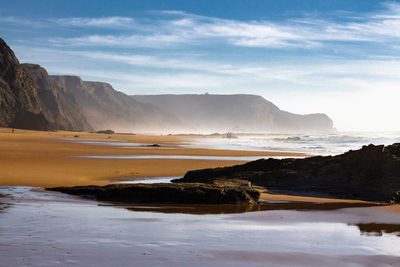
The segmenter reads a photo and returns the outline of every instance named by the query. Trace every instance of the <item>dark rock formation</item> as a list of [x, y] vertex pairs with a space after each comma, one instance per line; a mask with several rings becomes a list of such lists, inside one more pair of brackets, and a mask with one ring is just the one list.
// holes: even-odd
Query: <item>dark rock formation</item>
[[181, 120], [188, 126], [187, 131], [208, 132], [263, 132], [267, 131], [272, 132], [328, 132], [333, 130], [333, 124], [331, 119], [325, 114], [319, 114], [299, 115], [280, 110], [277, 106], [260, 96], [254, 95], [213, 95], [209, 94], [197, 95], [136, 95], [130, 96], [135, 100], [146, 103], [150, 103], [168, 112]]
[[51, 124], [52, 129], [78, 131], [90, 131], [92, 129], [83, 114], [80, 105], [75, 100], [74, 96], [64, 88], [58, 86], [55, 82], [48, 74], [46, 70], [40, 66], [35, 64], [22, 64], [23, 68], [28, 72], [33, 79], [35, 85], [38, 90], [38, 94], [43, 113], [46, 118]]
[[65, 88], [74, 95], [76, 99], [82, 107], [85, 115], [91, 125], [97, 130], [110, 128], [118, 132], [131, 132], [135, 131], [146, 132], [167, 132], [182, 127], [183, 123], [170, 114], [158, 108], [151, 104], [139, 102], [124, 94], [115, 90], [110, 84], [101, 82], [90, 82], [82, 81], [80, 77], [74, 76], [57, 76], [53, 76], [58, 85]]
[[95, 196], [97, 200], [104, 201], [113, 201], [133, 203], [163, 203], [210, 204], [214, 204], [253, 203], [257, 203], [260, 195], [258, 191], [249, 188], [233, 187], [222, 187], [214, 185], [186, 183], [188, 184], [175, 184], [162, 183], [158, 184], [137, 184], [127, 185], [115, 184], [104, 186], [85, 186], [48, 188], [47, 190], [57, 191], [70, 194], [90, 197]]
[[362, 223], [358, 224], [355, 224], [359, 229], [362, 234], [368, 235], [381, 236], [384, 234], [395, 234], [400, 237], [400, 224], [394, 224], [374, 223]]
[[13, 52], [0, 37], [0, 127], [7, 127], [42, 130], [49, 130], [50, 124], [43, 114], [37, 89], [31, 77], [20, 64]]
[[108, 134], [112, 134], [116, 133], [112, 130], [109, 129], [105, 130], [101, 130], [95, 132], [97, 133]]
[[323, 157], [313, 157], [302, 159], [262, 159], [244, 164], [230, 167], [190, 171], [181, 179], [173, 180], [173, 182], [195, 182], [212, 183], [217, 180], [236, 179], [248, 180], [255, 184], [273, 190], [285, 190], [289, 191], [326, 194], [335, 197], [387, 202], [399, 202], [400, 180], [400, 144], [394, 144], [386, 147], [382, 145], [377, 146], [373, 145], [365, 146], [361, 150], [350, 151], [340, 155]]
[[47, 73], [47, 71], [38, 65], [30, 64], [20, 64], [13, 52], [1, 38], [0, 41], [0, 127], [8, 127], [41, 130], [64, 130], [87, 131], [92, 129], [87, 122], [73, 96], [64, 89], [57, 86], [57, 85]]

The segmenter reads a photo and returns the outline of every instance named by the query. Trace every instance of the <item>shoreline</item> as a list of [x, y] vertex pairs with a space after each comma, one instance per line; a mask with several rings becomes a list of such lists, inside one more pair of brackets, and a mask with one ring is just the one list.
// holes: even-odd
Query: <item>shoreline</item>
[[[222, 150], [218, 149], [185, 147], [180, 145], [199, 138], [199, 136], [155, 135], [98, 134], [94, 133], [61, 131], [51, 132], [24, 130], [17, 129], [13, 134], [9, 128], [0, 128], [0, 185], [19, 186], [53, 187], [60, 186], [105, 185], [115, 183], [126, 178], [133, 179], [139, 179], [155, 177], [182, 176], [189, 170], [230, 166], [247, 162], [245, 161], [190, 159], [112, 159], [80, 158], [76, 156], [127, 155], [176, 155], [222, 157], [240, 157], [251, 156], [270, 157], [305, 157], [310, 156], [303, 153], [235, 150]], [[344, 203], [369, 203], [361, 200], [348, 200], [325, 197], [309, 196], [282, 193], [274, 194], [262, 192], [259, 200], [270, 201], [301, 201], [325, 203], [339, 202]], [[144, 147], [126, 148], [101, 144], [105, 141], [135, 143], [144, 144]], [[99, 141], [97, 145], [82, 143], [77, 143], [73, 141], [84, 141], [92, 138], [94, 142]], [[161, 146], [150, 146], [149, 144], [157, 144]], [[67, 140], [61, 138], [70, 138]]]
[[[223, 157], [245, 157], [249, 156], [272, 157], [308, 156], [302, 153], [271, 152], [232, 150], [221, 150], [202, 148], [195, 148], [178, 146], [199, 137], [195, 136], [176, 136], [100, 134], [94, 133], [60, 131], [52, 132], [24, 130], [16, 129], [13, 134], [9, 128], [0, 128], [0, 185], [17, 185], [51, 187], [59, 186], [98, 185], [110, 184], [107, 180], [126, 178], [177, 176], [182, 176], [189, 170], [230, 166], [247, 162], [246, 161], [192, 159], [108, 159], [80, 158], [75, 156], [139, 155], [173, 155]], [[74, 140], [84, 140], [91, 139], [100, 141], [109, 140], [118, 140], [112, 142], [121, 142], [151, 144], [158, 144], [162, 146], [127, 148], [98, 144], [73, 143]], [[71, 138], [72, 140], [64, 140], [60, 138]]]

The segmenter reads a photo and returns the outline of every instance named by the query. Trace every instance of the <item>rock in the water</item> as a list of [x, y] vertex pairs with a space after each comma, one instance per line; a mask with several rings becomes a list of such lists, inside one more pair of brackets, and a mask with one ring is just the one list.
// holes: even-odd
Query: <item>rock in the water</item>
[[109, 134], [114, 134], [115, 132], [113, 130], [109, 129], [105, 130], [100, 130], [96, 131], [96, 133]]
[[197, 204], [232, 204], [247, 203], [245, 204], [257, 203], [260, 195], [258, 191], [249, 188], [235, 187], [223, 187], [214, 185], [190, 183], [184, 184], [174, 184], [161, 183], [157, 184], [115, 184], [104, 186], [87, 186], [65, 187], [48, 188], [48, 190], [57, 191], [70, 194], [84, 196], [95, 196], [97, 200], [104, 201], [113, 201], [133, 203], [174, 203]]
[[251, 181], [253, 184], [263, 186], [269, 189], [328, 194], [335, 197], [387, 202], [400, 202], [399, 197], [394, 194], [400, 190], [400, 143], [384, 147], [383, 145], [377, 146], [373, 145], [365, 146], [361, 150], [350, 151], [340, 155], [323, 157], [319, 156], [302, 159], [262, 159], [244, 164], [230, 167], [190, 171], [181, 179], [177, 179], [172, 182], [196, 182], [211, 183], [216, 180], [227, 179], [239, 179]]

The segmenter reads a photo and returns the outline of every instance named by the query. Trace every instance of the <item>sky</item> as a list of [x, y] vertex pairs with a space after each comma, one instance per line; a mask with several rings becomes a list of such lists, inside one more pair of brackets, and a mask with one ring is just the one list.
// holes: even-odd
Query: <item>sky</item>
[[258, 94], [275, 104], [281, 109], [300, 114], [315, 113], [325, 113], [332, 118], [335, 127], [341, 131], [400, 131], [400, 1], [342, 0], [255, 0], [249, 1], [227, 0], [207, 0], [85, 1], [44, 0], [40, 1], [0, 0], [0, 35], [14, 51], [20, 62], [39, 63], [51, 74], [63, 74], [78, 75], [85, 80], [109, 82], [114, 88], [127, 94], [203, 94]]

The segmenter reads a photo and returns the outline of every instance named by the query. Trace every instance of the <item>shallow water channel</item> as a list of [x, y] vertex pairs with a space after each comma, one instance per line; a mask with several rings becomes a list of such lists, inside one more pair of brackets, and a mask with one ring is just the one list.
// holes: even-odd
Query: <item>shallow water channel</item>
[[0, 266], [195, 266], [295, 266], [376, 266], [397, 265], [400, 261], [400, 214], [383, 211], [368, 207], [350, 207], [319, 204], [291, 203], [265, 203], [264, 208], [253, 206], [223, 205], [219, 206], [207, 205], [188, 206], [182, 205], [121, 205], [114, 203], [102, 203], [54, 192], [44, 191], [39, 188], [3, 186], [0, 190]]

